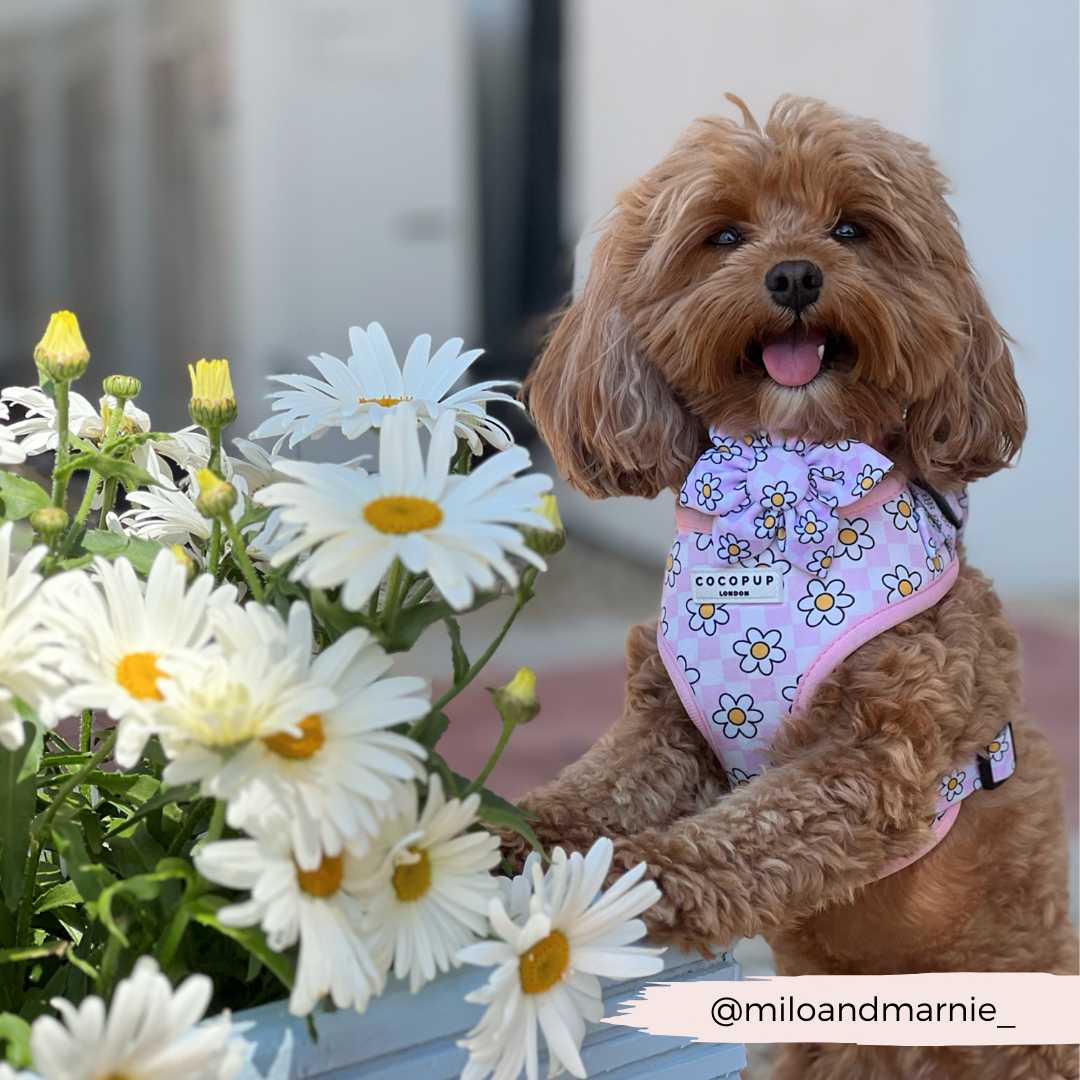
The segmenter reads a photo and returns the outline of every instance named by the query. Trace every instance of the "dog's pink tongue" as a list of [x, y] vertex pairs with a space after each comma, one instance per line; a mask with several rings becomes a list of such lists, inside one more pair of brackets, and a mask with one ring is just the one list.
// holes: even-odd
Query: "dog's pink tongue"
[[824, 334], [791, 331], [762, 346], [762, 359], [769, 374], [774, 381], [784, 386], [798, 386], [806, 384], [816, 376], [822, 364], [818, 349], [826, 343]]

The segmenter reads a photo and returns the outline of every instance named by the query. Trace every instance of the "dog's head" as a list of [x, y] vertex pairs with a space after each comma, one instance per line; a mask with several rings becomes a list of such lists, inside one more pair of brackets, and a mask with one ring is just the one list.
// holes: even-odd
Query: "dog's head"
[[525, 386], [528, 404], [561, 469], [575, 486], [594, 497], [621, 494], [651, 495], [682, 483], [712, 424], [735, 436], [757, 432], [822, 441], [853, 437], [876, 446], [910, 475], [945, 490], [996, 471], [1016, 453], [1025, 432], [1025, 413], [1005, 338], [978, 287], [951, 210], [943, 198], [945, 183], [921, 145], [817, 101], [787, 97], [778, 102], [762, 133], [744, 108], [744, 127], [724, 119], [699, 119], [661, 163], [625, 192], [596, 245], [583, 296], [567, 310]]

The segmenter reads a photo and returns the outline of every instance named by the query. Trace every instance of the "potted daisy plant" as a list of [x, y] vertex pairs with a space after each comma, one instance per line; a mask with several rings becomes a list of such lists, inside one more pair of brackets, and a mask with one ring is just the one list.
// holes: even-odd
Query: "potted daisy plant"
[[[182, 1080], [342, 1075], [535, 1078], [544, 1045], [551, 1070], [613, 1075], [639, 1059], [685, 1054], [686, 1076], [717, 1076], [741, 1065], [729, 1049], [678, 1047], [631, 1032], [596, 1029], [605, 1001], [667, 968], [665, 978], [700, 977], [731, 965], [665, 954], [643, 943], [640, 916], [659, 896], [639, 865], [604, 892], [612, 855], [606, 839], [586, 853], [541, 852], [524, 813], [482, 786], [513, 730], [539, 711], [534, 675], [526, 669], [492, 695], [504, 727], [487, 766], [475, 780], [455, 774], [437, 752], [449, 702], [481, 673], [564, 540], [550, 487], [487, 404], [516, 402], [493, 381], [453, 390], [479, 353], [417, 337], [400, 367], [380, 325], [351, 329], [349, 361], [312, 356], [318, 375], [279, 375], [272, 416], [247, 439], [222, 440], [238, 409], [225, 359], [192, 366], [191, 427], [160, 433], [137, 404], [139, 380], [112, 374], [97, 405], [74, 390], [90, 359], [73, 314], [58, 312], [35, 351], [40, 385], [4, 389], [0, 404], [0, 1074], [60, 1080]], [[393, 674], [393, 658], [437, 622], [446, 626], [454, 681], [433, 701], [429, 679]], [[284, 452], [336, 428], [350, 438], [378, 432], [378, 467], [293, 460]], [[463, 649], [458, 616], [499, 600], [510, 605], [503, 628], [475, 661]], [[499, 839], [487, 826], [520, 831], [537, 849], [520, 876], [500, 874]], [[52, 452], [51, 477], [36, 475], [25, 459]]]

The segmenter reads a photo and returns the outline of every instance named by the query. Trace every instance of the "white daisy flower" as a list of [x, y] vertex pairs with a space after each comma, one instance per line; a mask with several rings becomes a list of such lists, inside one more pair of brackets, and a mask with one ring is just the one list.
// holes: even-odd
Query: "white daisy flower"
[[24, 740], [23, 722], [15, 704], [16, 697], [32, 708], [43, 724], [51, 728], [59, 717], [55, 701], [66, 684], [45, 664], [47, 637], [41, 624], [44, 603], [39, 592], [42, 579], [36, 570], [46, 553], [45, 546], [37, 546], [23, 557], [17, 568], [11, 573], [11, 542], [13, 523], [0, 524], [0, 744], [10, 750], [20, 747]]
[[208, 843], [195, 855], [195, 866], [205, 878], [231, 888], [251, 891], [250, 899], [218, 910], [217, 916], [224, 925], [238, 927], [261, 925], [271, 949], [282, 951], [299, 941], [299, 954], [289, 1008], [292, 1015], [307, 1015], [323, 997], [329, 997], [337, 1007], [364, 1011], [372, 995], [382, 992], [386, 973], [376, 968], [360, 931], [362, 910], [355, 897], [357, 859], [347, 845], [338, 856], [325, 856], [315, 870], [304, 871], [296, 864], [289, 842], [289, 829], [271, 821], [254, 839], [227, 840]]
[[397, 404], [410, 402], [416, 418], [430, 429], [446, 411], [454, 415], [456, 436], [466, 439], [474, 455], [482, 452], [481, 439], [502, 450], [514, 442], [507, 426], [487, 415], [485, 406], [488, 401], [503, 401], [522, 407], [514, 398], [493, 388], [517, 384], [489, 380], [450, 394], [451, 388], [483, 351], [478, 349], [461, 354], [462, 338], [447, 340], [429, 360], [431, 337], [425, 334], [415, 338], [401, 369], [381, 325], [371, 322], [366, 331], [356, 326], [348, 331], [353, 351], [346, 364], [326, 353], [308, 357], [326, 381], [304, 375], [282, 375], [270, 377], [294, 389], [275, 393], [272, 409], [277, 413], [252, 433], [253, 438], [279, 437], [276, 450], [288, 436], [290, 447], [307, 437], [318, 438], [331, 428], [341, 428], [346, 437], [353, 440], [371, 428], [378, 428]]
[[50, 661], [72, 684], [61, 700], [68, 713], [88, 708], [104, 710], [119, 722], [114, 756], [123, 769], [134, 766], [156, 724], [156, 710], [162, 699], [161, 685], [169, 666], [202, 650], [210, 640], [209, 610], [235, 602], [236, 589], [228, 584], [215, 588], [210, 575], [198, 575], [188, 590], [186, 570], [168, 548], [159, 552], [143, 586], [127, 558], [119, 558], [113, 563], [95, 558], [93, 577], [81, 570], [52, 577], [41, 590], [48, 602], [43, 609], [53, 653]]
[[256, 494], [255, 503], [284, 507], [283, 522], [299, 527], [298, 535], [271, 560], [276, 566], [319, 544], [308, 559], [296, 567], [291, 576], [319, 589], [342, 585], [342, 604], [355, 611], [368, 599], [397, 557], [412, 573], [427, 572], [445, 599], [459, 611], [471, 605], [475, 588], [490, 589], [496, 585], [495, 571], [513, 586], [519, 577], [506, 555], [513, 555], [543, 570], [546, 563], [527, 547], [516, 525], [549, 530], [552, 524], [537, 510], [541, 494], [551, 486], [550, 478], [541, 474], [514, 476], [530, 464], [528, 452], [517, 446], [481, 463], [467, 476], [448, 474], [456, 443], [454, 416], [446, 412], [434, 426], [425, 468], [414, 416], [409, 406], [386, 415], [380, 434], [380, 475], [372, 475], [340, 465], [280, 461], [277, 469], [300, 482], [275, 484]]
[[60, 1012], [63, 1023], [51, 1016], [41, 1016], [33, 1022], [30, 1045], [35, 1072], [47, 1080], [230, 1080], [242, 1070], [249, 1043], [234, 1035], [229, 1010], [196, 1028], [211, 1000], [213, 985], [210, 977], [200, 974], [190, 975], [175, 991], [153, 957], [140, 956], [130, 977], [119, 982], [107, 1011], [102, 998], [92, 995], [84, 998], [77, 1009], [64, 998], [54, 997], [50, 1003]]
[[[26, 460], [25, 450], [18, 442], [14, 433], [6, 426], [0, 425], [0, 465], [20, 464]], [[7, 420], [9, 416], [7, 405], [0, 401], [0, 420]]]
[[480, 796], [474, 793], [463, 800], [445, 798], [439, 775], [428, 777], [428, 794], [422, 813], [418, 813], [416, 787], [408, 786], [408, 805], [403, 813], [384, 822], [369, 854], [358, 865], [358, 877], [366, 882], [361, 888], [366, 910], [365, 927], [373, 957], [381, 969], [389, 969], [392, 959], [394, 972], [399, 979], [409, 978], [412, 994], [436, 976], [436, 969], [445, 972], [460, 965], [458, 950], [488, 933], [487, 910], [499, 887], [489, 871], [499, 863], [499, 839], [485, 830], [466, 832], [476, 822]]
[[[304, 723], [339, 704], [335, 691], [310, 679], [310, 635], [306, 649], [273, 610], [251, 602], [244, 608], [234, 605], [210, 613], [209, 621], [218, 643], [199, 652], [161, 660], [161, 670], [168, 678], [158, 682], [160, 701], [155, 714], [157, 729], [169, 761], [163, 777], [172, 785], [200, 781], [204, 795], [230, 799], [239, 793], [245, 779], [244, 761], [235, 759], [252, 740], [271, 739], [286, 731], [302, 740], [305, 732]], [[240, 827], [235, 807], [230, 805], [230, 823]], [[307, 865], [318, 865], [319, 851]]]
[[[191, 709], [187, 679], [181, 674], [167, 687], [162, 712], [167, 725], [162, 738], [168, 752], [179, 754], [166, 770], [168, 776], [202, 780], [205, 793], [229, 800], [229, 822], [237, 828], [284, 808], [293, 849], [302, 868], [316, 868], [323, 854], [337, 855], [348, 839], [361, 851], [367, 848], [367, 836], [379, 830], [379, 820], [402, 804], [401, 782], [425, 777], [418, 763], [426, 754], [416, 742], [386, 728], [421, 718], [430, 708], [428, 680], [416, 677], [382, 678], [393, 663], [365, 629], [352, 629], [314, 658], [313, 624], [307, 604], [295, 602], [287, 626], [274, 610], [254, 604], [217, 611], [211, 618], [225, 661], [247, 664], [253, 655], [286, 655], [295, 685], [322, 688], [325, 700], [321, 706], [308, 698], [287, 727], [276, 720], [224, 757], [218, 749], [180, 755], [169, 722], [173, 708]], [[206, 709], [213, 703], [212, 691], [196, 685], [193, 690]], [[270, 702], [294, 692], [288, 687], [266, 694]], [[220, 721], [210, 718], [199, 723], [220, 729]], [[201, 746], [219, 746], [202, 735]], [[271, 672], [267, 682], [276, 682], [279, 674]]]
[[458, 957], [467, 963], [497, 967], [486, 985], [468, 995], [465, 1000], [489, 1006], [483, 1017], [460, 1044], [471, 1054], [461, 1080], [481, 1080], [494, 1072], [495, 1080], [515, 1080], [524, 1066], [529, 1080], [536, 1080], [538, 1069], [537, 1023], [543, 1031], [551, 1063], [550, 1076], [566, 1069], [578, 1078], [587, 1076], [579, 1054], [587, 1020], [598, 1022], [604, 1015], [598, 976], [624, 979], [654, 974], [662, 969], [661, 949], [631, 945], [645, 934], [645, 926], [637, 917], [660, 898], [655, 882], [640, 882], [646, 867], [640, 863], [597, 898], [610, 866], [613, 849], [610, 839], [600, 838], [584, 858], [578, 852], [568, 857], [557, 847], [546, 877], [537, 862], [532, 864], [533, 890], [527, 918], [510, 919], [500, 898], [491, 901], [489, 916], [493, 931], [503, 940], [482, 942], [463, 948]]

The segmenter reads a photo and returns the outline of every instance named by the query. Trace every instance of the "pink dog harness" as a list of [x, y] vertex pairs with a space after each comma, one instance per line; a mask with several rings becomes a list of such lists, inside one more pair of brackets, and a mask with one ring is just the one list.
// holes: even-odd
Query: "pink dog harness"
[[[967, 493], [947, 498], [904, 479], [889, 460], [865, 444], [850, 440], [832, 444], [774, 443], [766, 436], [729, 438], [713, 430], [712, 447], [695, 464], [680, 491], [675, 538], [668, 560], [658, 635], [659, 651], [687, 712], [721, 760], [731, 786], [747, 784], [769, 767], [769, 748], [785, 716], [809, 703], [818, 684], [846, 657], [871, 638], [935, 604], [950, 589], [959, 571], [956, 543], [966, 517]], [[934, 825], [935, 845], [954, 823], [962, 800], [975, 790], [996, 787], [1016, 769], [1011, 728], [1008, 724], [986, 750], [962, 762], [941, 778]], [[897, 871], [925, 852], [887, 866], [881, 876]]]

